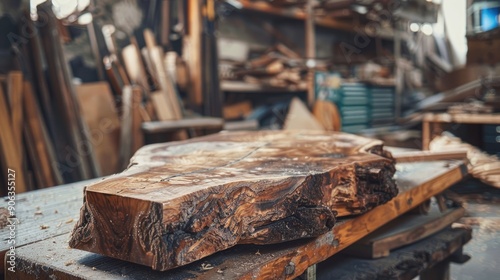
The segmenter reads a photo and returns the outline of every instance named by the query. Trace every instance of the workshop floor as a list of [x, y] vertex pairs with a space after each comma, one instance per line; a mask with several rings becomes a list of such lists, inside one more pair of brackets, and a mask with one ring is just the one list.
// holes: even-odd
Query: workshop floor
[[466, 216], [460, 222], [473, 228], [472, 240], [465, 246], [463, 252], [471, 256], [471, 259], [463, 265], [452, 264], [451, 269], [451, 279], [456, 280], [482, 280], [499, 279], [500, 269], [500, 190], [492, 188], [479, 194], [460, 195], [465, 199]]

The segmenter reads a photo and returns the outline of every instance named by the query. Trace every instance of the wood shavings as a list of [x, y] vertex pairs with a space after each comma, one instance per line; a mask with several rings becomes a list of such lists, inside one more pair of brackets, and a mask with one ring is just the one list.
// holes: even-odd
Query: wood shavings
[[202, 262], [201, 269], [204, 270], [210, 270], [214, 268], [211, 264], [203, 263]]

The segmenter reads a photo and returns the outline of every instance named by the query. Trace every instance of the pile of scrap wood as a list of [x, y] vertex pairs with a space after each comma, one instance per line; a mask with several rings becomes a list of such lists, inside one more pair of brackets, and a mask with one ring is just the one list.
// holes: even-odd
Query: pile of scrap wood
[[306, 81], [307, 68], [301, 56], [281, 43], [267, 50], [261, 55], [245, 63], [235, 62], [223, 62], [226, 72], [222, 77], [226, 79], [241, 81], [252, 84], [257, 84], [264, 87], [290, 89], [293, 90], [305, 90], [307, 86]]
[[[0, 125], [1, 129], [0, 138], [0, 165], [10, 179], [14, 179], [16, 192], [22, 192], [33, 189], [37, 186], [50, 186], [62, 183], [61, 171], [57, 166], [56, 154], [50, 140], [47, 128], [42, 119], [42, 113], [36, 99], [31, 82], [27, 81], [19, 71], [12, 71], [0, 81]], [[7, 195], [7, 183], [0, 188], [0, 195]], [[7, 182], [8, 178], [3, 178], [3, 182]]]
[[468, 168], [471, 175], [485, 183], [495, 187], [500, 188], [500, 161], [498, 157], [486, 154], [477, 148], [469, 144], [463, 142], [458, 138], [447, 133], [436, 137], [430, 142], [430, 151], [439, 151], [458, 150], [462, 149], [467, 150], [467, 157], [469, 161]]
[[395, 172], [395, 163], [390, 153], [384, 150], [382, 141], [338, 132], [296, 131], [262, 131], [222, 133], [179, 142], [145, 146], [136, 153], [129, 168], [125, 171], [87, 187], [79, 221], [74, 227], [69, 246], [152, 267], [156, 270], [167, 270], [190, 263], [238, 244], [270, 244], [318, 236], [332, 229], [337, 218], [363, 213], [392, 199], [398, 192], [393, 176]]
[[[13, 71], [1, 78], [0, 97], [2, 115], [1, 166], [15, 169], [19, 177], [17, 192], [51, 186], [113, 174], [125, 168], [134, 152], [143, 145], [142, 122], [158, 120], [176, 121], [183, 118], [183, 109], [177, 93], [177, 80], [186, 87], [185, 66], [175, 53], [167, 52], [156, 42], [155, 35], [148, 29], [143, 31], [144, 46], [140, 48], [135, 36], [131, 36], [129, 45], [122, 48], [116, 44], [115, 29], [111, 24], [97, 29], [98, 22], [87, 23], [89, 37], [101, 38], [91, 46], [96, 63], [97, 76], [103, 75], [97, 82], [85, 83], [76, 83], [65, 54], [65, 43], [75, 39], [69, 35], [70, 25], [75, 23], [66, 18], [60, 20], [54, 13], [52, 3], [48, 1], [37, 6], [38, 20], [32, 20], [27, 9], [23, 27], [33, 31], [31, 39], [11, 44], [18, 71]], [[187, 139], [186, 131], [180, 130], [173, 135], [173, 139]], [[2, 188], [2, 195], [7, 190]]]

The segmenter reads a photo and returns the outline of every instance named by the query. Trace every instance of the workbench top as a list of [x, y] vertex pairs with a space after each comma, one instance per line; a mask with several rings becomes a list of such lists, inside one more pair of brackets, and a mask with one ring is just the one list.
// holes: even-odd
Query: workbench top
[[[279, 244], [262, 246], [252, 245], [239, 245], [183, 267], [164, 272], [153, 271], [150, 268], [78, 250], [68, 248], [68, 242], [70, 229], [77, 218], [83, 198], [83, 189], [89, 182], [57, 187], [30, 193], [18, 195], [18, 237], [20, 241], [16, 253], [17, 262], [16, 273], [6, 273], [7, 279], [32, 279], [54, 275], [66, 279], [115, 279], [119, 278], [136, 279], [183, 279], [195, 277], [199, 279], [248, 279], [253, 278], [280, 279], [297, 277], [310, 266], [326, 259], [383, 225], [433, 196], [440, 193], [456, 182], [462, 179], [468, 172], [461, 161], [436, 161], [432, 162], [410, 163], [397, 164], [396, 180], [401, 193], [389, 202], [359, 216], [340, 220], [330, 232], [316, 238], [295, 241]], [[36, 210], [44, 214], [38, 219], [34, 219]], [[39, 224], [47, 224], [48, 228], [42, 229]]]

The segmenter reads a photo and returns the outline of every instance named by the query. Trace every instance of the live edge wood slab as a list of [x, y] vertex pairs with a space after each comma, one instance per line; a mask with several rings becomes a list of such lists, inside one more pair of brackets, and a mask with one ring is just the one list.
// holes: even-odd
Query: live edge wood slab
[[[155, 271], [148, 267], [96, 254], [68, 248], [69, 233], [29, 244], [16, 249], [16, 273], [6, 272], [6, 279], [176, 279], [292, 279], [300, 275], [310, 266], [325, 260], [387, 223], [459, 181], [468, 173], [462, 161], [432, 161], [434, 162], [398, 163], [395, 178], [400, 192], [394, 199], [362, 215], [351, 217], [339, 218], [332, 230], [318, 237], [270, 245], [239, 245], [179, 268], [163, 272]], [[41, 190], [45, 193], [59, 193], [63, 190], [72, 201], [82, 199], [83, 186], [77, 189], [63, 186]], [[77, 209], [66, 209], [73, 216], [77, 216]], [[31, 228], [25, 223], [21, 223], [19, 227]], [[63, 212], [64, 208], [59, 208], [59, 213]], [[41, 210], [45, 213], [46, 209], [41, 206]]]
[[238, 244], [270, 244], [321, 235], [329, 231], [334, 225], [336, 217], [362, 213], [388, 201], [397, 194], [397, 188], [393, 179], [395, 165], [390, 153], [383, 151], [383, 142], [348, 134], [327, 132], [268, 131], [222, 133], [190, 140], [153, 145], [140, 149], [133, 158], [127, 170], [86, 188], [80, 220], [75, 227], [69, 245], [73, 248], [81, 249], [148, 266], [156, 270], [166, 270], [187, 264]]

